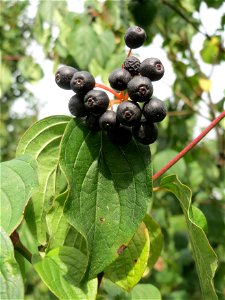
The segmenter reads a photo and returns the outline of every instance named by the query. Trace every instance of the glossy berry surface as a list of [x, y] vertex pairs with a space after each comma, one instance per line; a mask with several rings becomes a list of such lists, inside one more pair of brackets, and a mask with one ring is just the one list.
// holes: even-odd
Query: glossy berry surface
[[78, 70], [70, 66], [62, 66], [64, 67], [60, 67], [56, 72], [55, 77], [55, 81], [57, 85], [61, 88], [66, 90], [70, 90], [71, 89], [70, 84], [70, 82], [73, 76]]
[[162, 78], [164, 74], [164, 67], [160, 60], [157, 58], [147, 58], [141, 63], [140, 68], [140, 74], [147, 77], [152, 81], [156, 81]]
[[139, 70], [141, 62], [140, 61], [137, 57], [133, 56], [130, 56], [126, 58], [126, 61], [125, 59], [123, 66], [124, 64], [124, 69], [125, 69], [133, 76], [137, 75], [139, 74]]
[[126, 32], [124, 37], [125, 43], [129, 48], [134, 49], [138, 48], [138, 47], [142, 46], [146, 39], [146, 34], [144, 29], [138, 26], [131, 26], [133, 27], [129, 27]]
[[108, 79], [111, 87], [114, 89], [121, 91], [125, 90], [127, 87], [128, 82], [132, 79], [132, 77], [130, 73], [126, 70], [121, 68], [117, 68], [110, 74]]
[[116, 112], [112, 111], [113, 110], [109, 110], [105, 112], [104, 112], [99, 119], [99, 125], [102, 130], [104, 130], [108, 131], [114, 129], [118, 124], [117, 115], [116, 117]]
[[84, 105], [84, 99], [83, 97], [76, 94], [73, 96], [72, 96], [69, 102], [68, 106], [70, 113], [74, 116], [79, 117], [83, 117], [87, 115], [87, 112]]
[[130, 129], [130, 128], [127, 127], [122, 125], [119, 125], [113, 130], [108, 131], [107, 133], [109, 138], [111, 142], [117, 145], [124, 146], [130, 142], [132, 138], [132, 133]]
[[79, 71], [75, 73], [74, 74], [70, 83], [71, 89], [76, 93], [85, 95], [88, 91], [92, 90], [95, 86], [95, 79], [89, 72], [85, 71]]
[[167, 113], [167, 109], [164, 103], [160, 100], [154, 97], [151, 100], [144, 104], [142, 111], [147, 121], [154, 122], [160, 122], [165, 118]]
[[155, 142], [158, 136], [158, 130], [157, 126], [153, 123], [150, 123], [146, 121], [141, 121], [138, 125], [132, 128], [132, 133], [135, 139], [139, 142], [145, 145], [147, 145], [151, 144]]
[[138, 102], [144, 102], [149, 100], [153, 93], [153, 86], [149, 78], [141, 76], [135, 76], [128, 84], [127, 89], [129, 96], [133, 101]]
[[107, 109], [109, 105], [109, 98], [105, 91], [99, 90], [91, 90], [85, 95], [84, 100], [84, 104], [87, 111], [96, 116], [98, 116], [104, 113]]
[[131, 101], [124, 101], [118, 105], [116, 114], [118, 119], [121, 124], [129, 126], [132, 126], [136, 124], [140, 121], [142, 114], [141, 110], [138, 104], [135, 103]]

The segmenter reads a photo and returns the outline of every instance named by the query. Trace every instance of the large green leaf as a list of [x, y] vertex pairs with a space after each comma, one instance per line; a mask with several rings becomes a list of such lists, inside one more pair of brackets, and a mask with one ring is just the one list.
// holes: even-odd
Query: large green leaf
[[95, 299], [97, 291], [97, 279], [93, 279], [85, 284], [81, 284], [81, 281], [84, 275], [87, 266], [88, 260], [87, 256], [77, 249], [70, 247], [64, 246], [62, 247], [58, 247], [53, 249], [46, 254], [44, 258], [38, 255], [34, 256], [33, 260], [33, 264], [35, 269], [38, 273], [43, 281], [56, 296], [60, 299], [77, 299], [84, 300], [88, 299], [92, 300]]
[[95, 49], [94, 55], [99, 65], [103, 67], [105, 65], [112, 54], [115, 48], [115, 38], [113, 32], [110, 30], [105, 30], [100, 36], [99, 34], [98, 40], [99, 40], [97, 45]]
[[147, 206], [151, 200], [151, 183], [150, 154], [149, 147], [137, 144], [132, 140], [126, 147], [120, 147], [111, 143], [104, 132], [92, 132], [85, 126], [81, 120], [73, 119], [68, 125], [63, 138], [61, 148], [61, 157], [60, 164], [68, 179], [70, 187], [70, 193], [67, 201], [68, 205], [66, 213], [70, 223], [82, 233], [87, 238], [88, 244], [88, 250], [90, 254], [90, 265], [89, 274], [90, 278], [102, 271], [114, 260], [118, 257], [117, 251], [124, 245], [128, 244], [137, 229], [143, 218], [147, 209]]
[[17, 155], [25, 154], [29, 154], [38, 162], [39, 184], [39, 190], [32, 198], [26, 210], [25, 217], [28, 224], [34, 236], [38, 241], [41, 244], [45, 243], [46, 239], [46, 231], [47, 229], [45, 217], [47, 212], [52, 205], [56, 191], [56, 180], [58, 172], [59, 150], [61, 139], [68, 122], [71, 118], [66, 116], [51, 116], [35, 123], [32, 127], [31, 126], [22, 137], [18, 146]]
[[108, 278], [119, 286], [128, 291], [136, 285], [140, 281], [143, 274], [147, 266], [148, 258], [149, 256], [150, 244], [148, 231], [144, 223], [142, 222], [137, 231], [131, 240], [126, 248], [121, 248], [121, 253], [117, 259], [104, 271], [106, 277]]
[[159, 225], [151, 216], [146, 214], [143, 220], [149, 232], [150, 242], [150, 252], [148, 262], [148, 267], [151, 268], [154, 266], [162, 250], [163, 246], [163, 235], [161, 229]]
[[15, 259], [14, 254], [14, 249], [11, 241], [6, 232], [0, 227], [0, 287], [1, 285], [0, 294], [0, 298], [8, 300], [13, 299], [23, 299], [24, 295], [24, 288], [22, 276], [18, 265]]
[[1, 196], [1, 215], [0, 224], [9, 235], [12, 233], [22, 220], [23, 216], [24, 209], [33, 193], [37, 191], [38, 187], [37, 165], [35, 161], [31, 156], [27, 155], [22, 156], [17, 158], [0, 164], [1, 186], [0, 194]]
[[160, 184], [160, 188], [166, 189], [174, 194], [179, 201], [185, 217], [186, 221], [191, 245], [196, 265], [196, 267], [200, 283], [203, 299], [207, 300], [211, 300], [218, 299], [214, 288], [213, 279], [217, 266], [217, 257], [215, 253], [210, 245], [203, 229], [202, 228], [202, 224], [205, 224], [205, 220], [201, 220], [203, 214], [198, 214], [199, 210], [192, 211], [191, 198], [192, 194], [190, 189], [186, 186], [181, 183], [175, 175], [171, 175], [163, 178]]

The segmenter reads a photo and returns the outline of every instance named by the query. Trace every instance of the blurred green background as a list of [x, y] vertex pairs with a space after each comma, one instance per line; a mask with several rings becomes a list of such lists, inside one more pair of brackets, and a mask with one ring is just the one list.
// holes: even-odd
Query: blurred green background
[[[1, 1], [0, 37], [1, 41], [1, 127], [1, 160], [5, 161], [14, 157], [18, 141], [26, 129], [38, 119], [41, 108], [37, 93], [33, 94], [28, 86], [41, 80], [45, 73], [45, 65], [40, 65], [37, 57], [29, 50], [36, 45], [41, 48], [43, 56], [52, 62], [52, 79], [54, 83], [54, 72], [59, 64], [71, 65], [81, 70], [87, 70], [100, 79], [104, 84], [108, 85], [108, 76], [112, 70], [122, 65], [127, 53], [123, 38], [126, 29], [133, 24], [139, 25], [145, 29], [148, 37], [144, 46], [149, 47], [156, 39], [162, 40], [161, 47], [170, 62], [174, 78], [170, 87], [172, 95], [164, 99], [168, 109], [168, 117], [159, 126], [159, 140], [151, 147], [154, 172], [158, 170], [188, 144], [195, 136], [197, 126], [199, 127], [199, 118], [209, 124], [224, 108], [224, 92], [216, 102], [211, 91], [214, 85], [224, 89], [224, 76], [217, 82], [213, 81], [214, 70], [225, 63], [224, 34], [225, 17], [224, 0], [153, 0], [82, 1], [70, 1], [69, 7], [67, 1]], [[217, 127], [212, 134], [198, 145], [167, 173], [176, 173], [182, 182], [188, 185], [193, 190], [193, 201], [204, 213], [208, 222], [208, 238], [219, 259], [219, 265], [215, 278], [215, 286], [219, 299], [225, 299], [225, 210], [224, 187], [224, 163], [225, 159], [224, 140], [224, 120]], [[186, 232], [185, 221], [178, 203], [169, 193], [157, 192], [154, 196], [152, 215], [160, 223], [164, 236], [164, 248], [161, 256], [153, 271], [142, 279], [142, 283], [151, 283], [158, 287], [164, 299], [201, 299], [197, 276]], [[26, 299], [55, 299], [26, 263], [24, 267], [24, 279], [26, 287]], [[203, 8], [214, 14], [219, 11], [219, 26], [212, 32], [208, 33], [202, 24], [201, 13]], [[99, 299], [125, 299], [121, 291], [111, 287], [106, 281], [100, 292]], [[24, 226], [22, 234], [25, 244], [32, 248], [32, 237], [28, 229]], [[193, 49], [192, 44], [197, 35], [204, 39], [200, 49]], [[22, 99], [23, 107], [20, 111], [12, 110], [13, 106], [18, 99]], [[30, 17], [31, 5], [36, 17]], [[82, 7], [82, 12], [78, 12], [78, 8]], [[22, 258], [17, 254], [18, 261]], [[137, 49], [135, 54], [140, 55]]]

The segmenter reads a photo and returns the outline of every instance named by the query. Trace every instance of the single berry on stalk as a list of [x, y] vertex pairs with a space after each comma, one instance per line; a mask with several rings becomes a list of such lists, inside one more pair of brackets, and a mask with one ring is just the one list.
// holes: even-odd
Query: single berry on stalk
[[116, 114], [118, 119], [121, 124], [129, 126], [133, 126], [139, 122], [141, 118], [142, 114], [140, 107], [138, 104], [131, 101], [124, 101], [118, 105]]
[[61, 88], [66, 90], [70, 90], [71, 89], [70, 82], [72, 78], [76, 71], [77, 73], [78, 71], [78, 70], [70, 66], [62, 66], [64, 67], [60, 67], [56, 72], [55, 77], [55, 81], [57, 85]]
[[85, 95], [84, 100], [85, 109], [93, 115], [98, 116], [104, 113], [107, 109], [110, 101], [108, 96], [105, 91], [99, 90], [91, 90]]
[[99, 124], [99, 116], [95, 116], [91, 114], [89, 114], [86, 118], [85, 122], [86, 122], [87, 127], [92, 131], [99, 131], [101, 130]]
[[108, 137], [111, 142], [117, 145], [124, 146], [130, 142], [132, 138], [132, 133], [130, 128], [126, 126], [120, 124], [119, 126], [118, 126], [114, 129], [107, 132]]
[[125, 90], [127, 87], [128, 82], [132, 79], [132, 77], [130, 73], [126, 70], [121, 68], [117, 68], [110, 74], [108, 79], [111, 87], [114, 89], [121, 91]]
[[129, 27], [126, 32], [124, 37], [125, 43], [129, 48], [134, 49], [135, 49], [143, 45], [146, 39], [146, 34], [144, 29], [138, 26], [131, 26], [133, 27]]
[[145, 103], [142, 109], [142, 112], [146, 119], [146, 120], [154, 123], [155, 122], [160, 122], [165, 118], [167, 113], [167, 109], [164, 103], [160, 100], [154, 97]]
[[153, 86], [149, 78], [141, 76], [137, 76], [135, 77], [129, 81], [127, 88], [128, 94], [131, 99], [136, 102], [144, 102], [149, 100], [153, 93]]
[[108, 110], [102, 114], [99, 119], [99, 125], [102, 130], [104, 130], [108, 131], [114, 129], [118, 124], [117, 115], [116, 117], [116, 112], [115, 112], [111, 110]]
[[140, 68], [139, 70], [141, 75], [144, 76], [148, 77], [151, 81], [156, 81], [162, 78], [164, 74], [164, 67], [161, 61], [157, 58], [147, 58], [141, 63]]
[[145, 145], [147, 145], [151, 144], [155, 142], [158, 136], [158, 130], [157, 126], [153, 123], [150, 123], [145, 120], [143, 120], [137, 125], [132, 128], [132, 133], [135, 139], [139, 142]]
[[86, 71], [77, 71], [73, 76], [70, 83], [71, 88], [75, 93], [85, 95], [88, 91], [92, 90], [95, 86], [95, 79], [93, 76], [93, 75]]
[[75, 116], [78, 117], [83, 117], [87, 115], [87, 111], [84, 105], [84, 100], [83, 96], [76, 94], [73, 96], [72, 96], [70, 100], [68, 105], [70, 113]]
[[137, 75], [139, 74], [139, 70], [141, 62], [140, 61], [137, 57], [133, 56], [128, 56], [130, 57], [127, 57], [123, 64], [124, 65], [124, 69], [125, 69], [133, 76]]

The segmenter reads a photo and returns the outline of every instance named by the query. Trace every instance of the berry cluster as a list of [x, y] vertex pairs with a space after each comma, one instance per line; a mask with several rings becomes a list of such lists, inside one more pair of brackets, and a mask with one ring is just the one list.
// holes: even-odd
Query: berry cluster
[[[146, 145], [154, 143], [158, 136], [158, 129], [156, 123], [162, 121], [165, 117], [167, 113], [167, 109], [162, 101], [153, 96], [153, 87], [152, 82], [161, 79], [164, 74], [164, 68], [160, 60], [156, 58], [148, 58], [141, 62], [137, 57], [131, 55], [131, 51], [143, 45], [146, 39], [146, 34], [144, 30], [136, 25], [127, 29], [124, 37], [125, 43], [130, 49], [126, 58], [121, 67], [112, 71], [108, 78], [111, 88], [95, 82], [95, 78], [87, 71], [81, 71], [69, 66], [65, 66], [58, 69], [55, 76], [55, 80], [58, 86], [68, 90], [72, 89], [75, 93], [69, 101], [69, 110], [71, 114], [79, 118], [85, 117], [86, 124], [90, 130], [96, 131], [101, 130], [106, 131], [110, 140], [114, 143], [120, 145], [126, 145], [133, 137], [141, 143]], [[117, 98], [110, 101], [107, 93], [103, 89], [110, 92]], [[100, 90], [95, 88], [102, 88]]]

